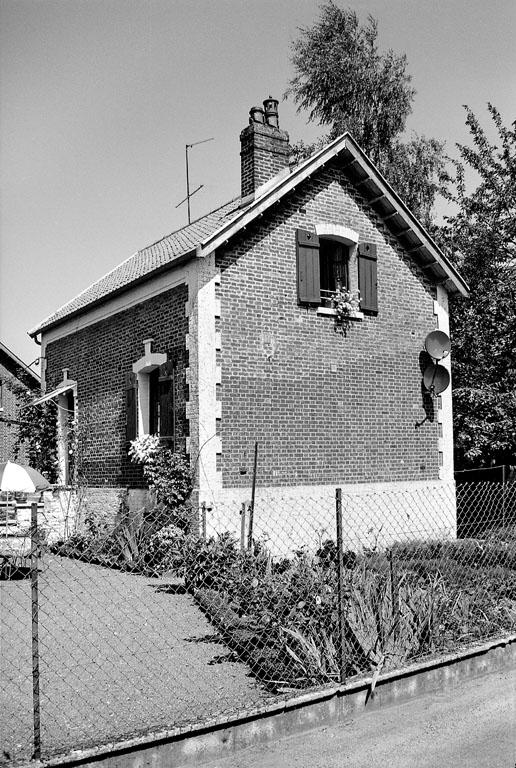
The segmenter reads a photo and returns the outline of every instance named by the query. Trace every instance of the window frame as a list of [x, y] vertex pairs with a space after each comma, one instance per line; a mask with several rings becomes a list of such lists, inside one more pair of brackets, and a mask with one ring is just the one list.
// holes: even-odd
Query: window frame
[[[175, 447], [176, 435], [175, 404], [174, 369], [173, 361], [168, 360], [167, 353], [156, 353], [151, 351], [153, 340], [148, 338], [144, 343], [145, 353], [132, 367], [133, 381], [126, 384], [126, 391], [132, 388], [134, 392], [131, 401], [136, 410], [135, 418], [135, 439], [148, 435], [155, 434], [164, 442], [171, 444]], [[162, 425], [160, 415], [162, 382], [171, 380], [172, 416], [172, 434], [162, 435], [154, 430]], [[133, 414], [126, 413], [126, 424], [133, 426]], [[126, 412], [128, 407], [128, 400], [126, 396]], [[128, 442], [133, 438], [127, 436]]]
[[[168, 362], [163, 364], [149, 373], [149, 427], [150, 433], [159, 437], [162, 443], [175, 446], [176, 434], [175, 403], [174, 368], [172, 362]], [[163, 429], [166, 424], [166, 418], [162, 410], [164, 398], [170, 398], [170, 428], [167, 432], [163, 433]]]
[[[352, 229], [343, 225], [323, 221], [315, 223], [315, 237], [318, 249], [320, 241], [333, 241], [342, 244], [347, 250], [347, 290], [359, 292], [359, 285], [358, 256], [359, 233]], [[329, 300], [325, 299], [321, 293], [320, 282], [320, 252], [318, 260], [317, 278], [319, 282], [319, 297], [317, 301], [314, 295], [312, 300], [305, 300], [301, 298], [301, 290], [299, 282], [299, 248], [306, 243], [306, 239], [297, 234], [298, 262], [298, 303], [302, 306], [312, 306], [317, 308], [317, 314], [324, 315], [336, 316], [336, 310], [329, 306]], [[363, 311], [355, 311], [349, 316], [353, 319], [362, 320], [364, 316]], [[297, 233], [306, 231], [297, 229]]]
[[319, 239], [319, 259], [320, 281], [320, 306], [331, 307], [331, 296], [337, 289], [337, 279], [335, 275], [335, 253], [341, 248], [341, 260], [343, 272], [343, 278], [340, 286], [349, 291], [350, 283], [350, 247], [338, 239], [321, 236]]

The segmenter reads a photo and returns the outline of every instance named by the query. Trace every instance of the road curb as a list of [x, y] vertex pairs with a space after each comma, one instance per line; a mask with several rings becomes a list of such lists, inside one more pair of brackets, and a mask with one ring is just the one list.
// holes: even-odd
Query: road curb
[[460, 652], [428, 660], [397, 670], [380, 674], [372, 694], [372, 676], [362, 677], [340, 686], [313, 691], [293, 698], [277, 700], [270, 704], [239, 713], [237, 718], [216, 718], [200, 723], [147, 735], [141, 738], [103, 745], [91, 750], [75, 751], [58, 758], [25, 764], [31, 768], [48, 768], [90, 766], [109, 768], [163, 768], [199, 766], [206, 762], [261, 743], [272, 741], [324, 725], [335, 725], [363, 712], [412, 699], [427, 692], [448, 689], [460, 681], [505, 669], [516, 668], [516, 634], [466, 649]]

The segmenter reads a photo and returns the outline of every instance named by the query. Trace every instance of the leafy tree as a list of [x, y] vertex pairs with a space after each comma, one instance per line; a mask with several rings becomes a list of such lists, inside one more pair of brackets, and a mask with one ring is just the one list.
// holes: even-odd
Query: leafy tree
[[341, 10], [333, 1], [321, 7], [321, 20], [310, 28], [301, 28], [300, 36], [292, 45], [292, 61], [296, 74], [289, 84], [287, 94], [292, 95], [300, 108], [309, 109], [309, 119], [331, 127], [329, 138], [334, 138], [345, 130], [350, 131], [361, 146], [374, 162], [378, 162], [395, 137], [404, 130], [406, 120], [411, 111], [415, 90], [410, 86], [411, 78], [406, 72], [407, 61], [405, 55], [396, 55], [392, 50], [380, 55], [376, 43], [378, 32], [376, 19], [369, 15], [366, 25], [361, 26], [357, 14], [351, 10]]
[[435, 200], [439, 195], [448, 196], [448, 186], [451, 180], [447, 167], [444, 144], [436, 139], [415, 135], [407, 142], [395, 141], [389, 149], [384, 159], [380, 164], [380, 168], [390, 183], [411, 211], [416, 214], [427, 229], [434, 234], [435, 230], [432, 213]]
[[[442, 234], [454, 257], [457, 266], [470, 286], [470, 299], [456, 299], [452, 302], [451, 325], [454, 352], [453, 371], [456, 461], [458, 467], [487, 465], [491, 463], [516, 463], [516, 120], [510, 129], [504, 126], [500, 114], [493, 105], [487, 104], [497, 137], [493, 144], [472, 111], [465, 106], [473, 146], [457, 145], [461, 160], [457, 163], [456, 192], [452, 199], [458, 207], [457, 213], [448, 219]], [[480, 181], [474, 191], [468, 192], [465, 180], [465, 168], [474, 169]]]
[[52, 400], [40, 405], [32, 405], [37, 393], [24, 385], [23, 371], [20, 370], [16, 376], [6, 382], [8, 386], [15, 395], [18, 412], [17, 434], [14, 445], [14, 456], [15, 460], [19, 459], [23, 451], [23, 459], [31, 466], [41, 472], [51, 482], [57, 482], [57, 418], [56, 414], [57, 406]]
[[[444, 147], [439, 141], [414, 135], [408, 143], [400, 141], [416, 94], [407, 70], [407, 57], [391, 51], [380, 52], [377, 45], [378, 27], [375, 19], [369, 15], [365, 25], [360, 24], [357, 14], [352, 10], [342, 10], [332, 0], [321, 7], [320, 20], [308, 28], [301, 28], [299, 38], [292, 43], [292, 62], [295, 72], [284, 95], [293, 97], [299, 110], [308, 109], [310, 119], [330, 129], [324, 141], [330, 140], [348, 130], [361, 147], [386, 176], [409, 207], [428, 224], [434, 199], [446, 181]], [[294, 146], [294, 155], [306, 157], [323, 143], [322, 139], [313, 146], [301, 142]]]

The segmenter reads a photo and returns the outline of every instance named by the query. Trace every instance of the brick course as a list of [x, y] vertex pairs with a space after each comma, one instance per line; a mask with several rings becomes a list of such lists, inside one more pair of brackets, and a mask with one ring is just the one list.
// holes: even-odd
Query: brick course
[[[336, 164], [331, 164], [311, 178], [219, 253], [222, 349], [220, 354], [222, 415], [220, 427], [222, 454], [219, 460], [224, 488], [250, 486], [254, 440], [259, 442], [258, 484], [270, 486], [418, 480], [429, 480], [438, 478], [438, 437], [437, 414], [421, 391], [420, 355], [426, 334], [437, 327], [434, 308], [435, 289], [347, 180]], [[312, 229], [320, 222], [342, 224], [359, 232], [360, 240], [378, 245], [378, 315], [365, 316], [363, 321], [352, 321], [347, 335], [335, 332], [333, 317], [317, 315], [316, 309], [300, 306], [297, 302], [295, 229]], [[418, 428], [414, 425], [426, 417], [425, 405], [430, 418]], [[269, 359], [266, 354], [272, 342], [273, 354]], [[239, 472], [244, 464], [248, 474]]]
[[175, 362], [176, 429], [180, 447], [184, 447], [188, 429], [185, 406], [187, 397], [185, 374], [188, 362], [185, 340], [188, 329], [185, 307], [188, 297], [187, 286], [183, 284], [60, 339], [48, 343], [46, 350], [46, 391], [56, 388], [62, 377], [62, 368], [69, 368], [69, 378], [78, 381], [77, 398], [82, 477], [86, 484], [92, 486], [115, 486], [144, 487], [140, 468], [129, 461], [125, 437], [126, 421], [125, 399], [126, 375], [131, 372], [133, 363], [143, 355], [143, 339], [154, 338], [153, 351], [168, 353], [168, 359]]

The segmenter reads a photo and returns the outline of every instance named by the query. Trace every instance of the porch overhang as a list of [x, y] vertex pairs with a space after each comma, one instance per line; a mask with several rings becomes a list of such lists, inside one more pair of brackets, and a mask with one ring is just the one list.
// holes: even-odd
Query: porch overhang
[[33, 405], [39, 405], [52, 399], [69, 391], [73, 391], [77, 387], [77, 382], [70, 379], [63, 383], [55, 389], [38, 398], [31, 403]]

